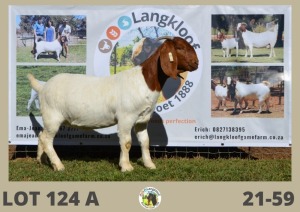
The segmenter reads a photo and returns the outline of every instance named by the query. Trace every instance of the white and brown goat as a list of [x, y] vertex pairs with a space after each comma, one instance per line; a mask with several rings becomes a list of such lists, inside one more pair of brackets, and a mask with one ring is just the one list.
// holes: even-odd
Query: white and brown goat
[[249, 56], [248, 55], [248, 50], [249, 48], [250, 54], [250, 58], [253, 58], [253, 47], [259, 48], [264, 47], [270, 46], [270, 52], [269, 57], [276, 57], [274, 47], [277, 41], [278, 29], [278, 24], [275, 24], [273, 28], [266, 31], [265, 32], [257, 33], [249, 31], [246, 29], [247, 25], [246, 23], [238, 23], [237, 28], [237, 30], [242, 32], [242, 37], [246, 46], [248, 49], [246, 49], [245, 57]]
[[218, 100], [218, 104], [216, 108], [214, 109], [218, 110], [219, 110], [219, 109], [222, 104], [222, 102], [224, 106], [223, 111], [227, 111], [226, 102], [226, 101], [228, 98], [228, 89], [226, 85], [225, 86], [218, 84], [212, 79], [211, 82], [211, 88], [214, 92], [215, 95]]
[[225, 38], [227, 37], [223, 33], [219, 31], [217, 35], [217, 39], [221, 42], [222, 45], [223, 57], [231, 57], [231, 49], [235, 48], [236, 50], [236, 57], [238, 57], [238, 39], [236, 38]]
[[31, 74], [27, 75], [31, 85], [38, 93], [41, 106], [41, 112], [44, 125], [44, 129], [39, 135], [37, 159], [40, 162], [45, 159], [45, 153], [49, 158], [54, 170], [63, 170], [64, 166], [53, 148], [53, 140], [61, 124], [67, 120], [71, 125], [93, 129], [107, 127], [117, 124], [118, 130], [119, 141], [121, 148], [119, 163], [122, 171], [129, 171], [134, 170], [129, 159], [129, 151], [132, 143], [131, 134], [131, 129], [134, 128], [141, 147], [143, 163], [147, 167], [151, 169], [157, 168], [151, 159], [149, 151], [149, 139], [147, 129], [147, 125], [154, 110], [161, 90], [166, 81], [169, 77], [176, 79], [180, 73], [187, 71], [193, 71], [198, 69], [198, 60], [197, 55], [193, 47], [184, 39], [177, 37], [162, 37], [165, 41], [150, 57], [138, 66], [133, 68], [108, 77], [98, 77], [76, 74], [60, 74], [55, 76], [48, 80], [46, 84], [42, 85]]
[[259, 108], [259, 109], [258, 113], [262, 113], [262, 107], [265, 102], [266, 108], [266, 113], [271, 113], [269, 109], [270, 105], [269, 100], [271, 95], [270, 92], [270, 83], [266, 81], [256, 84], [247, 84], [240, 82], [236, 80], [231, 81], [233, 82], [234, 86], [228, 86], [229, 90], [230, 93], [234, 93], [235, 103], [234, 109], [233, 113], [236, 113], [237, 105], [238, 103], [240, 107], [240, 114], [243, 113], [242, 102], [250, 100], [255, 101], [253, 100], [258, 100]]

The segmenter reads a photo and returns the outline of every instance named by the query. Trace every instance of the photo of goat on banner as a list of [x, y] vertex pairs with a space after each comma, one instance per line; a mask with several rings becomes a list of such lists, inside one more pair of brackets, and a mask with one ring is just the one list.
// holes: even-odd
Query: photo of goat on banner
[[211, 35], [212, 45], [211, 58], [212, 62], [242, 62], [265, 63], [282, 63], [284, 60], [284, 15], [277, 14], [271, 15], [264, 15], [212, 15], [212, 30]]
[[250, 67], [212, 66], [211, 93], [211, 105], [212, 109], [211, 113], [212, 117], [234, 117], [243, 118], [247, 117], [266, 118], [284, 118], [284, 72], [282, 66], [262, 66]]
[[57, 16], [51, 15], [18, 15], [16, 18], [16, 27], [17, 55], [17, 62], [36, 62], [43, 63], [41, 62], [54, 63], [62, 62], [71, 63], [86, 63], [86, 16], [80, 15]]

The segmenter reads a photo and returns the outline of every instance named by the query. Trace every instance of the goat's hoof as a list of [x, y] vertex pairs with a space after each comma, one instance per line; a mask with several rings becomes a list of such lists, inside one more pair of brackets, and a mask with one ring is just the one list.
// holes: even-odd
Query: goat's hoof
[[130, 163], [130, 162], [126, 163], [119, 164], [121, 168], [122, 173], [123, 172], [132, 171], [134, 168], [133, 167]]
[[124, 172], [128, 172], [133, 171], [134, 167], [133, 169], [132, 165], [128, 166], [125, 166], [121, 167], [121, 171]]
[[64, 165], [62, 164], [57, 165], [53, 164], [52, 165], [52, 166], [55, 172], [56, 171], [64, 171], [65, 169]]
[[49, 164], [49, 163], [47, 155], [43, 152], [40, 157], [39, 155], [37, 158], [37, 162], [40, 164]]
[[144, 162], [144, 166], [147, 168], [152, 169], [156, 169], [156, 167], [154, 163], [150, 160], [151, 161]]

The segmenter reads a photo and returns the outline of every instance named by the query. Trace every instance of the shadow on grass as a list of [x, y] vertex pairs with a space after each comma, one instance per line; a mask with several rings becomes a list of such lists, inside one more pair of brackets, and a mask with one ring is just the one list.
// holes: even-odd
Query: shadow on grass
[[[120, 155], [120, 149], [118, 141], [118, 137], [117, 133], [109, 134], [109, 139], [112, 145], [91, 145], [91, 143], [88, 145], [84, 145], [84, 141], [78, 145], [69, 145], [66, 140], [65, 144], [64, 142], [58, 141], [55, 137], [54, 142], [54, 148], [61, 160], [74, 160], [93, 161], [101, 159], [105, 159], [114, 164], [118, 164], [118, 160]], [[148, 126], [148, 130], [150, 141], [153, 140], [152, 145], [159, 146], [168, 146], [168, 138], [161, 118], [158, 114], [154, 113], [152, 117], [155, 120], [155, 124], [150, 121]], [[24, 157], [36, 157], [37, 150], [37, 146], [32, 146], [18, 145], [13, 158]], [[136, 163], [141, 156], [141, 152], [136, 136], [132, 131], [132, 141], [133, 145], [130, 152], [130, 160]], [[35, 135], [38, 137], [43, 128], [39, 122], [35, 118], [34, 114], [30, 113], [29, 115]], [[86, 130], [80, 129], [75, 133], [82, 134], [87, 133], [94, 136], [96, 138], [108, 136], [93, 130]], [[160, 135], [160, 141], [158, 141], [151, 135]], [[43, 160], [49, 162], [45, 164], [50, 166], [49, 160]], [[67, 145], [56, 145], [58, 143]]]

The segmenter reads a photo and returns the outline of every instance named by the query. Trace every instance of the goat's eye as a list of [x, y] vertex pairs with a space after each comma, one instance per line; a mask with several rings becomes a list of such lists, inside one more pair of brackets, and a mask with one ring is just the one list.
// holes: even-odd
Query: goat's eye
[[177, 47], [176, 49], [180, 51], [184, 51], [186, 49], [183, 47]]

